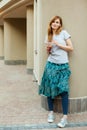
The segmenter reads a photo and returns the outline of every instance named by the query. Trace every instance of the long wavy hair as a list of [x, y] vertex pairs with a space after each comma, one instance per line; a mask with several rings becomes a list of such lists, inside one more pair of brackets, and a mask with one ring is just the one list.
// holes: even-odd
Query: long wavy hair
[[59, 34], [61, 31], [63, 27], [63, 25], [62, 18], [60, 16], [57, 16], [53, 17], [49, 23], [48, 28], [48, 41], [51, 42], [52, 40], [53, 35], [53, 31], [51, 26], [53, 22], [57, 19], [61, 20], [60, 21], [60, 25], [62, 25], [56, 30], [56, 34]]

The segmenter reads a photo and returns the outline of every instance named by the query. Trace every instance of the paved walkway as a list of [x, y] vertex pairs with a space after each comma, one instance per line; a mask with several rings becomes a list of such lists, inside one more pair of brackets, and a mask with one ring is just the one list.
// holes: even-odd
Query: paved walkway
[[[0, 60], [0, 130], [34, 130], [32, 129], [38, 130], [42, 130], [42, 129], [46, 130], [50, 129], [55, 130], [60, 128], [57, 128], [57, 123], [60, 119], [62, 116], [62, 114], [56, 113], [55, 114], [56, 118], [55, 123], [51, 124], [49, 124], [47, 123], [47, 119], [48, 111], [44, 110], [41, 106], [41, 99], [39, 95], [38, 94], [38, 88], [34, 82], [33, 81], [33, 76], [26, 73], [26, 66], [24, 65], [15, 65], [17, 66], [11, 65], [5, 65], [3, 60]], [[87, 112], [82, 112], [84, 113], [73, 114], [69, 114], [69, 125], [63, 130], [82, 130], [87, 130]]]

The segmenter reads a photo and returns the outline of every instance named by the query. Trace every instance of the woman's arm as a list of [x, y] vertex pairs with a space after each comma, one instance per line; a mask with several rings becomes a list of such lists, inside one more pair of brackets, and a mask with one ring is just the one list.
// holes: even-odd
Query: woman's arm
[[73, 51], [73, 46], [70, 38], [69, 37], [66, 41], [66, 46], [62, 45], [55, 41], [52, 42], [54, 43], [60, 48], [66, 51]]

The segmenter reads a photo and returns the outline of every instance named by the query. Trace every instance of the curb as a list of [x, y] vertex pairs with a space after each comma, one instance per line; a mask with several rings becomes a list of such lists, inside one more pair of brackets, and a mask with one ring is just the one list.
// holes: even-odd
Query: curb
[[[57, 124], [53, 123], [54, 124], [41, 124], [37, 125], [39, 124], [27, 125], [2, 125], [0, 126], [0, 130], [26, 130], [39, 129], [47, 129], [58, 128]], [[70, 123], [64, 128], [75, 127], [83, 127], [87, 126], [87, 122], [80, 122], [78, 123]]]

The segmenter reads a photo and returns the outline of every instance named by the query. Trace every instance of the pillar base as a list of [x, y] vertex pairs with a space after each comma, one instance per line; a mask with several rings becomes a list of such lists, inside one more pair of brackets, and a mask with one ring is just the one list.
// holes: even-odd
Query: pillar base
[[27, 69], [27, 74], [33, 74], [33, 69]]
[[[69, 101], [69, 113], [76, 113], [83, 112], [87, 111], [87, 97], [83, 97], [79, 98], [70, 98]], [[54, 111], [57, 112], [62, 113], [61, 99], [60, 96], [58, 99], [58, 97], [54, 99]], [[48, 109], [47, 98], [43, 96], [41, 98], [41, 103], [42, 107], [46, 109], [47, 111]]]
[[3, 60], [4, 58], [4, 56], [0, 56], [0, 60]]
[[26, 65], [27, 61], [26, 63], [26, 60], [6, 60], [3, 62], [7, 65]]

